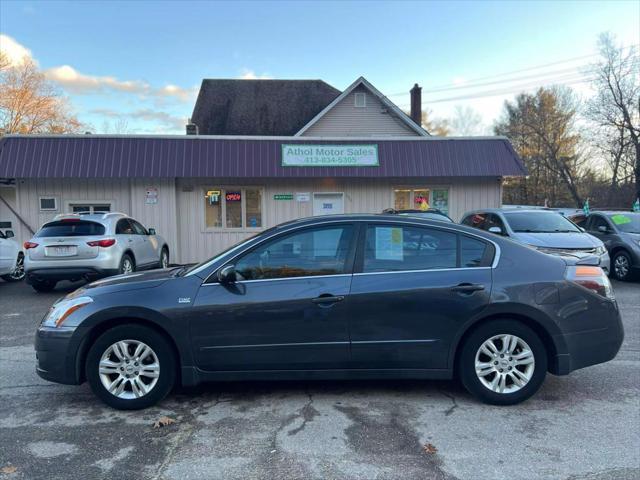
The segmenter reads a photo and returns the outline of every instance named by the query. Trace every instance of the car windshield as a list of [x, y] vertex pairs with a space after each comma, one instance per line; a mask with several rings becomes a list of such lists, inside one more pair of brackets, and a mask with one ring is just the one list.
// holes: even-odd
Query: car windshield
[[99, 223], [87, 221], [81, 221], [73, 219], [71, 220], [63, 220], [51, 222], [46, 224], [37, 232], [36, 238], [55, 237], [66, 237], [89, 236], [100, 236], [105, 234], [105, 227]]
[[621, 232], [630, 233], [636, 233], [640, 234], [640, 213], [629, 213], [625, 212], [623, 213], [618, 213], [607, 215], [610, 219], [616, 226]]
[[508, 222], [511, 229], [515, 232], [540, 233], [551, 233], [578, 232], [582, 231], [577, 226], [560, 214], [553, 212], [506, 212], [504, 215]]

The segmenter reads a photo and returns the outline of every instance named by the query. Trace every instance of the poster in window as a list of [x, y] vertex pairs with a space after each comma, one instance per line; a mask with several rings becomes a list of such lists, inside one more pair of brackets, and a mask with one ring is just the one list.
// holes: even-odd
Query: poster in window
[[375, 258], [379, 260], [388, 260], [403, 261], [403, 229], [394, 227], [376, 227], [375, 232]]
[[448, 190], [444, 189], [440, 190], [433, 190], [433, 207], [438, 209], [442, 211], [443, 213], [448, 214]]

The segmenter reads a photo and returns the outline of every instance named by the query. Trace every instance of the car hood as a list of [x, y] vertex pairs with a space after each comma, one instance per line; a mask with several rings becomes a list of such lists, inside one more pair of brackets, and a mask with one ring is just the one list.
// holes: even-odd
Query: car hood
[[586, 233], [581, 232], [563, 233], [565, 232], [551, 233], [539, 233], [515, 232], [512, 237], [520, 242], [538, 247], [559, 248], [565, 248], [569, 249], [580, 248], [591, 248], [603, 245], [600, 240]]
[[91, 283], [81, 288], [83, 292], [89, 295], [94, 295], [106, 293], [111, 293], [123, 290], [131, 290], [157, 287], [175, 276], [176, 268], [170, 268], [168, 269], [161, 269], [144, 272], [139, 272], [126, 275], [119, 275], [102, 279]]

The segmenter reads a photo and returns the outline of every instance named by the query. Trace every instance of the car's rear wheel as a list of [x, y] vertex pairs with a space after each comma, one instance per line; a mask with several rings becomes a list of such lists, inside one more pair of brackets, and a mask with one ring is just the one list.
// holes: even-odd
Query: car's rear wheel
[[628, 253], [624, 251], [618, 251], [614, 256], [612, 260], [612, 272], [614, 277], [618, 280], [625, 281], [630, 279], [632, 275], [631, 266], [631, 259]]
[[124, 254], [121, 260], [119, 269], [119, 273], [122, 274], [130, 274], [134, 272], [135, 270], [135, 263], [131, 256], [128, 254]]
[[53, 291], [57, 283], [56, 281], [50, 280], [45, 280], [41, 281], [32, 281], [31, 285], [33, 289], [40, 293], [44, 293]]
[[515, 320], [500, 319], [483, 324], [473, 331], [463, 344], [458, 363], [458, 373], [463, 384], [470, 393], [486, 403], [498, 405], [509, 405], [521, 402], [535, 394], [542, 384], [546, 375], [547, 367], [547, 357], [544, 345], [537, 334], [524, 324]]
[[10, 274], [4, 275], [0, 278], [8, 282], [16, 282], [21, 281], [25, 278], [24, 261], [24, 256], [21, 251], [18, 255], [14, 269]]
[[170, 345], [163, 335], [147, 327], [134, 324], [127, 324], [110, 329], [99, 337], [90, 348], [86, 362], [86, 375], [93, 392], [108, 405], [116, 409], [131, 410], [146, 408], [155, 404], [164, 398], [172, 390], [176, 376], [176, 358]]
[[167, 248], [166, 247], [162, 249], [160, 257], [160, 268], [167, 268], [169, 265], [169, 252]]

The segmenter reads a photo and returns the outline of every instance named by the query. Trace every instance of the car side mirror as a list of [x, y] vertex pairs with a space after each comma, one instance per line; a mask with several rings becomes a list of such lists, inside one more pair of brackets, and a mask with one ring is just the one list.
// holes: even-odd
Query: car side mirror
[[151, 235], [156, 235], [156, 231], [155, 228], [149, 228], [148, 230], [148, 234]]
[[608, 230], [607, 226], [601, 225], [602, 226], [598, 226], [597, 230], [602, 233], [608, 233], [609, 229]]
[[495, 226], [488, 228], [488, 232], [500, 235], [504, 234], [501, 228], [496, 226]]
[[13, 231], [11, 230], [6, 230], [5, 233], [5, 238], [10, 239], [8, 238], [13, 238], [15, 236]]
[[234, 265], [227, 265], [219, 270], [217, 275], [218, 281], [222, 284], [228, 284], [236, 282], [236, 273]]

